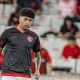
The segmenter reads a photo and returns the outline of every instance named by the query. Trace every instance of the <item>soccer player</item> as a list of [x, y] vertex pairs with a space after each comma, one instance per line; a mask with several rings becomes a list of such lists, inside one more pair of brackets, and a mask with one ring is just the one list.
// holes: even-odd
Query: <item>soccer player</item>
[[35, 63], [36, 63], [35, 77], [37, 80], [40, 76], [40, 74], [39, 70], [41, 62], [40, 49], [40, 43], [39, 38], [36, 33], [35, 33], [29, 29], [32, 23], [34, 18], [35, 18], [35, 13], [32, 9], [28, 8], [24, 8], [20, 11], [19, 20], [19, 25], [16, 27], [11, 28], [4, 31], [1, 36], [0, 39], [0, 54], [2, 51], [4, 47], [4, 56], [2, 70], [2, 80], [31, 80], [31, 61], [32, 49], [35, 53], [36, 59]]

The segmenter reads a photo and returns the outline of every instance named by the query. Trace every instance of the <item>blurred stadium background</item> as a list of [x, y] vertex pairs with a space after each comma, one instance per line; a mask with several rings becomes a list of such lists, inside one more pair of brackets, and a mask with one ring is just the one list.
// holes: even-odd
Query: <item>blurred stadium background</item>
[[[39, 80], [49, 80], [47, 79], [52, 80], [80, 80], [80, 58], [75, 58], [77, 59], [70, 58], [66, 60], [63, 58], [61, 58], [61, 55], [64, 47], [67, 43], [67, 39], [63, 37], [58, 36], [58, 35], [60, 31], [60, 29], [64, 21], [64, 17], [66, 17], [62, 14], [61, 16], [61, 12], [58, 12], [61, 10], [59, 6], [61, 1], [67, 1], [71, 2], [76, 5], [75, 2], [80, 0], [41, 0], [40, 4], [42, 5], [38, 6], [38, 4], [36, 4], [38, 8], [36, 9], [34, 9], [36, 14], [36, 17], [31, 28], [31, 30], [35, 31], [39, 36], [40, 37], [41, 45], [41, 46], [47, 50], [52, 60], [51, 62], [52, 68], [51, 74], [47, 74], [47, 73], [43, 75], [42, 73], [41, 76]], [[20, 8], [19, 1], [22, 1], [20, 0], [0, 0], [0, 35], [4, 30], [17, 25], [18, 24], [13, 23], [9, 25], [9, 21], [11, 14], [15, 12], [17, 6], [19, 5]], [[74, 12], [75, 15], [73, 16], [77, 16], [79, 17], [79, 20], [76, 20], [75, 23], [78, 27], [79, 29], [78, 33], [79, 31], [80, 32], [80, 14], [79, 12], [79, 15], [77, 15], [75, 14], [75, 9]], [[80, 37], [79, 37], [76, 37], [78, 46], [80, 47]], [[46, 36], [42, 35], [47, 32], [53, 32], [51, 33], [50, 33]], [[73, 15], [73, 11], [71, 15], [67, 14], [66, 16], [70, 16], [71, 18]], [[30, 0], [22, 0], [23, 2], [28, 1]], [[15, 23], [16, 22], [16, 18], [14, 18]], [[34, 76], [33, 75], [33, 80], [34, 80]], [[34, 1], [35, 3], [35, 0], [31, 0]], [[69, 71], [67, 70], [72, 69]], [[80, 34], [79, 32], [79, 36], [80, 36]], [[64, 12], [63, 9], [62, 11]], [[32, 8], [34, 8], [33, 6]], [[66, 8], [68, 8], [67, 6]], [[17, 1], [19, 2], [16, 2]], [[80, 8], [80, 5], [79, 6]]]

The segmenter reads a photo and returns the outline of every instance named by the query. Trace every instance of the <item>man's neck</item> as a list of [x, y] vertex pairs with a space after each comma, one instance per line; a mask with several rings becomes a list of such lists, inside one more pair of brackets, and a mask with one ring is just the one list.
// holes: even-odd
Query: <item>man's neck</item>
[[21, 32], [23, 33], [27, 31], [28, 30], [24, 30], [21, 26], [22, 25], [18, 25], [16, 28]]

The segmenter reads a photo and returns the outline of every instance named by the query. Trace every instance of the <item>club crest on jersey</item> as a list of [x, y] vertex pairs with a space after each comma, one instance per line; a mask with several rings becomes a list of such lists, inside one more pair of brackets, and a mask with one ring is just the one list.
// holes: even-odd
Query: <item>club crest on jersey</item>
[[32, 36], [28, 36], [27, 39], [30, 43], [31, 42], [33, 41], [33, 37]]

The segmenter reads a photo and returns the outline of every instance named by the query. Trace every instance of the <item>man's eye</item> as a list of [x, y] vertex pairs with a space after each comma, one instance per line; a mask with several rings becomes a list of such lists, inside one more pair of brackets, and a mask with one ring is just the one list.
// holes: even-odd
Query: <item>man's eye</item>
[[33, 20], [28, 20], [31, 22]]
[[33, 20], [28, 19], [24, 19], [27, 21], [27, 20], [31, 22]]
[[27, 20], [29, 19], [25, 19], [23, 20]]

